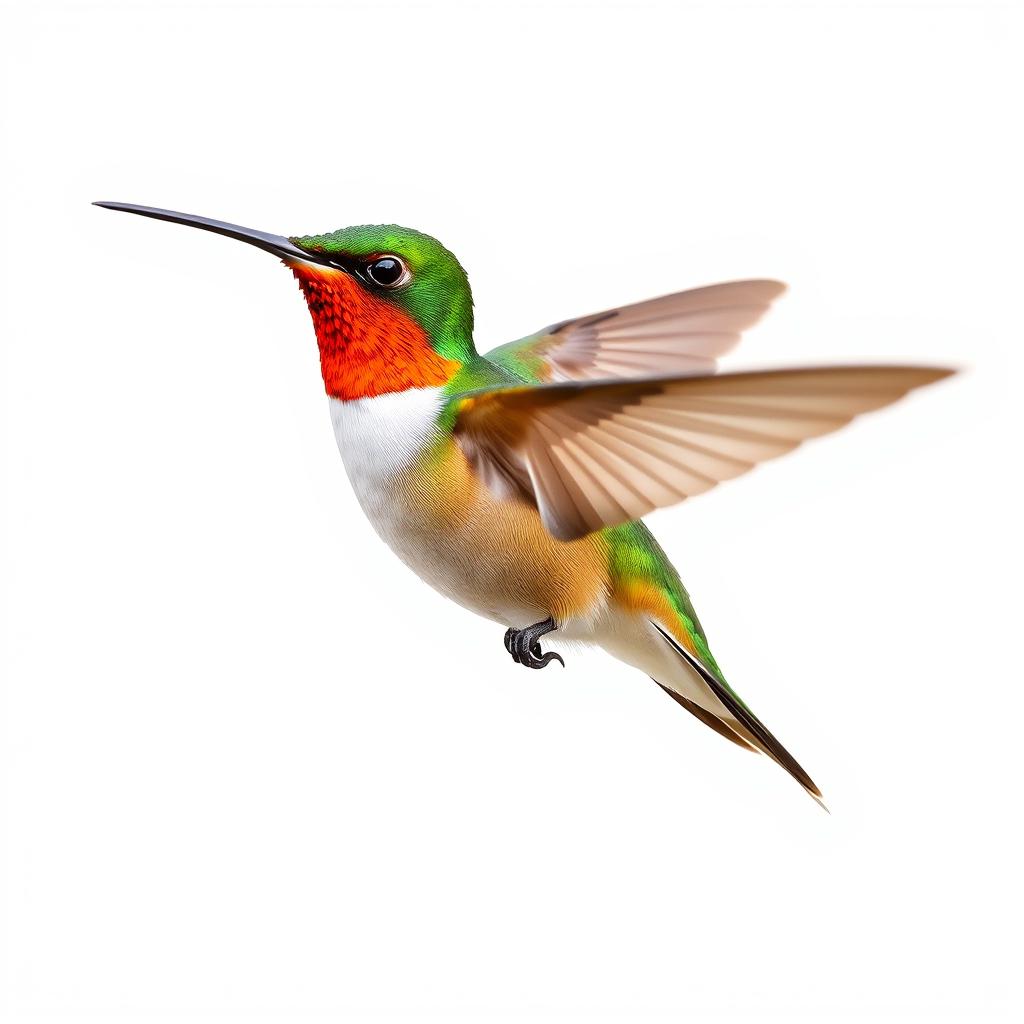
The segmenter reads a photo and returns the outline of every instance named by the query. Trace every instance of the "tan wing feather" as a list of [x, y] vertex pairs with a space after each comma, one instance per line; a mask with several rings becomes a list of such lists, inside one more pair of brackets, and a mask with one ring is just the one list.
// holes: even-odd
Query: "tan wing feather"
[[649, 512], [703, 492], [799, 445], [802, 441], [834, 431], [859, 414], [886, 406], [911, 390], [949, 376], [952, 370], [909, 366], [862, 366], [769, 371], [702, 377], [687, 377], [526, 387], [486, 392], [464, 398], [458, 409], [455, 435], [479, 476], [504, 497], [512, 494], [535, 503], [549, 532], [565, 541], [642, 517]]
[[715, 373], [718, 358], [738, 344], [742, 332], [757, 322], [777, 297], [786, 290], [782, 283], [770, 280], [743, 280], [694, 289], [565, 321], [488, 353], [487, 358], [512, 368], [540, 361], [539, 379], [546, 382], [598, 379], [647, 377], [657, 374], [690, 375]]

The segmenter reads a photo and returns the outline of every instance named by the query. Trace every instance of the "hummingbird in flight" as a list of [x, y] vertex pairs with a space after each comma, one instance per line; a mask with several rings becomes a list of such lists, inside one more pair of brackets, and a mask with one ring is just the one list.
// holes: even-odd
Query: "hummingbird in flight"
[[453, 254], [428, 234], [393, 225], [354, 226], [323, 234], [285, 237], [188, 214], [124, 203], [100, 202], [98, 206], [199, 228], [246, 242], [279, 257], [298, 281], [313, 322], [334, 432], [349, 479], [364, 511], [380, 536], [411, 569], [449, 599], [505, 627], [504, 648], [516, 663], [537, 670], [563, 658], [540, 644], [549, 635], [598, 646], [652, 678], [671, 698], [711, 729], [744, 749], [765, 753], [821, 804], [821, 792], [804, 769], [733, 690], [716, 662], [681, 577], [641, 518], [655, 509], [678, 503], [908, 394], [953, 372], [941, 367], [860, 364], [718, 374], [718, 361], [786, 288], [774, 280], [742, 280], [689, 290], [562, 321], [481, 355], [474, 345], [472, 296], [466, 273]]

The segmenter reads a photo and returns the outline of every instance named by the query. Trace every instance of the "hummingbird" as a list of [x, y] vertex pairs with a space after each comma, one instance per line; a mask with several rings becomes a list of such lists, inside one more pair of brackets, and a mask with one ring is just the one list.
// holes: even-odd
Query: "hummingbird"
[[126, 203], [100, 202], [95, 205], [206, 230], [246, 242], [279, 257], [297, 279], [312, 319], [336, 442], [359, 503], [379, 535], [419, 577], [454, 602], [505, 627], [504, 648], [516, 663], [534, 670], [565, 661], [560, 654], [541, 645], [546, 636], [598, 646], [644, 673], [695, 718], [741, 748], [766, 754], [824, 807], [820, 788], [726, 681], [678, 572], [641, 518], [654, 509], [674, 505], [738, 475], [954, 372], [946, 368], [908, 365], [851, 365], [718, 373], [718, 362], [786, 289], [775, 280], [742, 280], [702, 287], [568, 319], [479, 355], [474, 342], [473, 301], [467, 274], [454, 255], [430, 235], [395, 225], [361, 225], [322, 234], [285, 237], [198, 216]]

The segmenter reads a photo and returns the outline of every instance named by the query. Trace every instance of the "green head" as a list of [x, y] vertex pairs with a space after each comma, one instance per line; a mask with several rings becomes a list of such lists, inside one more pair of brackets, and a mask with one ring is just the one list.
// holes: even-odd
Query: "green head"
[[347, 273], [366, 290], [409, 314], [428, 334], [435, 350], [448, 359], [464, 362], [473, 355], [473, 302], [467, 275], [455, 256], [436, 239], [416, 230], [395, 225], [360, 225], [340, 229], [326, 234], [293, 237], [289, 240], [303, 251]]

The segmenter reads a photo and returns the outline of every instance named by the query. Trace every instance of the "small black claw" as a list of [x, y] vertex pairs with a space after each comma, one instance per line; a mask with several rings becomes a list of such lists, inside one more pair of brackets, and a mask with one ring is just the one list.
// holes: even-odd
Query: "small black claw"
[[505, 645], [515, 662], [532, 669], [540, 669], [545, 667], [552, 661], [556, 660], [564, 667], [565, 663], [561, 656], [555, 652], [541, 653], [539, 638], [557, 628], [552, 617], [548, 619], [519, 630], [511, 628], [505, 633]]
[[564, 668], [565, 664], [564, 661], [558, 653], [550, 651], [535, 659], [531, 654], [531, 662], [523, 662], [529, 667], [535, 669], [540, 669], [545, 667], [552, 661], [558, 661]]

